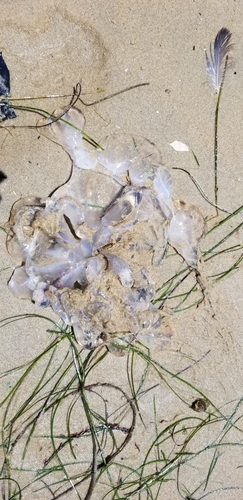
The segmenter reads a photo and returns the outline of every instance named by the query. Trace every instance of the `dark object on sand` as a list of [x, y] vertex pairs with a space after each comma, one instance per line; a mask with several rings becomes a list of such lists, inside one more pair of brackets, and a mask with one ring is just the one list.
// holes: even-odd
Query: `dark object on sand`
[[[0, 52], [0, 96], [4, 96], [7, 97], [10, 93], [10, 73], [1, 53], [3, 52]], [[11, 119], [16, 118], [15, 110], [11, 108], [11, 104], [7, 99], [2, 100], [1, 98], [0, 103], [0, 121], [3, 121], [7, 119]]]
[[1, 100], [0, 103], [0, 122], [3, 121], [5, 121], [7, 119], [11, 119], [16, 118], [17, 115], [16, 114], [13, 108], [11, 108], [11, 104], [9, 101], [5, 100]]
[[10, 74], [7, 66], [3, 58], [2, 53], [1, 51], [0, 53], [0, 95], [2, 96], [6, 96], [10, 94]]
[[[5, 172], [0, 171], [0, 183], [4, 181], [7, 177], [4, 173]], [[1, 199], [1, 194], [0, 196], [0, 201]]]
[[5, 172], [0, 171], [0, 183], [4, 181], [7, 177], [4, 173]]
[[202, 398], [199, 398], [195, 400], [190, 407], [192, 409], [197, 412], [203, 412], [207, 411], [208, 405], [209, 407], [209, 403], [206, 399]]

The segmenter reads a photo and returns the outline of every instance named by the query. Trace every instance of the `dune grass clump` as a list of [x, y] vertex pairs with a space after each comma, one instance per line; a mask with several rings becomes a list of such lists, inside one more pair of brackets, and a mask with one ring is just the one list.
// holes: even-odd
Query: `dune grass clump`
[[[178, 491], [182, 498], [204, 498], [215, 493], [214, 480], [226, 453], [231, 455], [235, 461], [234, 453], [242, 444], [242, 400], [231, 402], [223, 408], [217, 408], [209, 397], [181, 376], [173, 373], [163, 364], [151, 358], [150, 350], [140, 343], [124, 346], [126, 357], [122, 358], [126, 366], [121, 382], [99, 381], [99, 375], [106, 372], [111, 353], [104, 347], [91, 351], [78, 349], [71, 333], [44, 317], [38, 318], [49, 325], [51, 343], [33, 361], [2, 374], [2, 381], [7, 380], [14, 374], [17, 379], [1, 403], [2, 419], [1, 448], [2, 461], [1, 470], [1, 485], [2, 497], [8, 500], [26, 498], [30, 495], [50, 499], [69, 498], [104, 498], [115, 499], [146, 498], [159, 499], [168, 483], [173, 483], [172, 491]], [[183, 417], [175, 417], [170, 423], [160, 418], [161, 405], [160, 394], [166, 388], [178, 401], [178, 407], [183, 408]], [[22, 323], [28, 321], [30, 317], [24, 315], [6, 320], [1, 324], [2, 333], [15, 321]], [[221, 485], [221, 490], [240, 489], [237, 473], [235, 485], [230, 484]], [[151, 405], [149, 419], [144, 410], [144, 400]], [[134, 445], [139, 451], [134, 459]]]

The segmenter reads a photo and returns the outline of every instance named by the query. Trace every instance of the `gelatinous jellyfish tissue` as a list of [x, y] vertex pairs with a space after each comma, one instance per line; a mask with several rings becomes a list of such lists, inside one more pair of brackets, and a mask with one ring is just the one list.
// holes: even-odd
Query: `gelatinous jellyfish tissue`
[[143, 138], [120, 134], [109, 136], [100, 149], [91, 150], [79, 130], [84, 130], [84, 117], [78, 109], [58, 110], [56, 116], [62, 115], [62, 120], [43, 120], [39, 130], [64, 148], [72, 159], [72, 173], [67, 183], [61, 186], [49, 198], [31, 197], [20, 199], [13, 205], [8, 224], [7, 248], [15, 260], [17, 266], [9, 282], [10, 289], [18, 298], [29, 298], [41, 307], [50, 306], [66, 325], [72, 325], [77, 342], [88, 348], [93, 348], [116, 336], [132, 339], [142, 332], [153, 335], [163, 333], [162, 317], [160, 311], [152, 304], [156, 289], [163, 281], [163, 254], [168, 241], [180, 253], [191, 266], [197, 267], [198, 257], [198, 244], [204, 232], [204, 219], [196, 207], [172, 199], [172, 179], [168, 170], [163, 167], [160, 153], [154, 144]]

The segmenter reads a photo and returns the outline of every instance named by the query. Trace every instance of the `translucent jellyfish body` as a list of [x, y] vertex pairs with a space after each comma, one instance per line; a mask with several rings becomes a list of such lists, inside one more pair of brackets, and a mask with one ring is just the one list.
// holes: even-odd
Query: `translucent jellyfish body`
[[168, 170], [163, 167], [160, 153], [156, 146], [146, 139], [117, 134], [107, 138], [102, 149], [90, 150], [80, 131], [84, 129], [84, 118], [78, 109], [56, 111], [57, 118], [61, 114], [62, 120], [40, 122], [40, 131], [62, 146], [71, 157], [73, 164], [70, 179], [46, 199], [32, 197], [20, 199], [13, 206], [8, 224], [7, 246], [17, 265], [8, 285], [17, 297], [30, 299], [41, 307], [50, 306], [65, 323], [72, 326], [78, 343], [90, 349], [111, 340], [115, 334], [130, 340], [143, 332], [147, 334], [163, 334], [162, 315], [152, 303], [156, 287], [163, 282], [162, 258], [168, 241], [192, 266], [196, 267], [198, 258], [198, 243], [204, 232], [204, 219], [196, 207], [172, 200], [172, 179]]

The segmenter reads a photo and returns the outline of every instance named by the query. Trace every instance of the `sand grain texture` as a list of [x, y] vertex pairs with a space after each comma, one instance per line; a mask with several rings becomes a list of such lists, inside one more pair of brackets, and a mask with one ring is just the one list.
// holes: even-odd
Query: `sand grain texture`
[[[195, 176], [209, 198], [213, 200], [213, 142], [216, 96], [206, 71], [204, 51], [222, 26], [226, 26], [233, 34], [233, 61], [227, 71], [220, 109], [219, 128], [219, 205], [232, 212], [242, 205], [242, 133], [243, 49], [242, 32], [243, 4], [238, 1], [161, 1], [125, 0], [121, 3], [107, 1], [43, 0], [40, 4], [22, 0], [17, 3], [12, 0], [1, 6], [1, 23], [0, 46], [11, 73], [11, 97], [70, 94], [75, 83], [81, 82], [84, 101], [88, 102], [137, 83], [150, 82], [149, 86], [136, 89], [92, 107], [80, 106], [86, 118], [86, 130], [96, 141], [117, 131], [145, 136], [162, 150], [164, 164], [167, 168], [180, 167], [187, 169]], [[242, 397], [243, 375], [242, 361], [243, 349], [242, 323], [243, 271], [242, 263], [222, 281], [214, 283], [210, 276], [230, 268], [241, 255], [240, 251], [224, 254], [201, 265], [203, 282], [206, 289], [206, 300], [198, 306], [166, 318], [167, 328], [173, 333], [171, 346], [163, 347], [150, 343], [152, 356], [168, 370], [181, 376], [189, 385], [174, 379], [173, 386], [180, 396], [180, 400], [154, 371], [149, 371], [144, 389], [149, 391], [139, 398], [139, 408], [145, 427], [138, 416], [133, 438], [115, 461], [135, 467], [142, 464], [145, 454], [155, 437], [155, 419], [159, 433], [164, 425], [188, 416], [196, 417], [189, 405], [199, 396], [191, 387], [196, 386], [225, 415], [230, 415]], [[36, 129], [21, 126], [36, 123], [36, 115], [18, 110], [18, 119], [3, 125], [16, 125], [16, 129], [0, 129], [1, 168], [8, 178], [1, 184], [0, 221], [2, 225], [8, 218], [12, 204], [21, 197], [32, 195], [44, 197], [68, 179], [72, 162], [62, 148], [40, 136]], [[178, 499], [186, 497], [186, 488], [197, 500], [210, 491], [209, 499], [242, 499], [242, 420], [238, 419], [236, 427], [226, 435], [225, 440], [237, 445], [218, 448], [219, 456], [206, 489], [195, 490], [206, 477], [213, 451], [203, 453], [180, 469], [180, 495], [177, 489], [175, 470], [170, 477], [174, 480], [162, 484], [158, 498]], [[0, 330], [1, 340], [0, 358], [1, 372], [26, 363], [42, 352], [53, 338], [47, 329], [54, 325], [34, 317], [23, 321], [11, 323]], [[24, 462], [22, 456], [24, 441], [20, 440], [14, 449], [10, 461], [12, 467], [24, 467], [27, 471], [14, 471], [13, 475], [23, 486], [33, 479], [37, 471], [51, 455], [51, 448], [47, 449], [45, 436], [50, 434], [50, 418], [45, 416], [39, 425], [36, 439], [32, 439]], [[0, 307], [1, 319], [20, 314], [42, 314], [32, 303], [16, 299], [6, 287], [14, 264], [5, 247], [5, 234], [0, 232], [1, 253], [1, 276]], [[129, 394], [126, 363], [128, 358], [109, 355], [94, 368], [87, 383], [113, 383]], [[206, 217], [214, 216], [214, 210], [201, 196], [187, 176], [182, 171], [172, 170], [175, 197], [197, 205]], [[103, 401], [108, 400], [109, 415], [126, 400], [118, 390], [99, 386], [100, 397], [90, 390], [89, 399], [94, 411], [103, 412]], [[223, 433], [224, 423], [219, 422], [205, 428], [191, 444], [193, 454]], [[25, 397], [37, 384], [46, 364], [41, 361], [16, 396], [10, 415], [19, 408]], [[243, 220], [239, 214], [229, 225], [208, 236], [201, 244], [202, 251], [211, 247]], [[89, 425], [80, 403], [76, 403], [71, 422], [72, 433], [79, 433]], [[47, 488], [35, 491], [37, 483], [23, 490], [23, 500], [56, 498]], [[50, 111], [67, 103], [67, 98], [20, 102]], [[55, 435], [62, 434], [69, 402], [64, 401], [58, 410], [55, 422]], [[10, 372], [7, 378], [1, 378], [1, 400], [18, 381], [18, 372]], [[75, 445], [76, 460], [91, 459], [91, 451], [84, 441], [76, 440]], [[175, 152], [170, 145], [174, 140], [182, 141], [194, 151], [199, 161], [198, 167], [191, 152]], [[103, 476], [91, 498], [99, 500], [107, 493], [108, 476]], [[52, 365], [54, 370], [62, 363], [66, 352], [62, 344]], [[136, 388], [144, 372], [145, 361], [136, 361]], [[241, 229], [228, 242], [228, 246], [242, 245]], [[126, 475], [118, 468], [111, 469], [115, 484]], [[123, 427], [131, 425], [131, 412], [123, 420]], [[71, 491], [64, 497], [71, 500], [78, 497]], [[55, 321], [55, 315], [48, 310], [44, 314]], [[168, 442], [162, 446], [165, 453], [170, 451]], [[241, 416], [240, 402], [234, 418]], [[79, 488], [82, 496], [87, 489], [86, 484]], [[121, 431], [118, 440], [124, 440], [126, 433]], [[173, 454], [180, 447], [175, 439]], [[109, 442], [106, 453], [110, 454], [113, 446]], [[69, 473], [76, 472], [75, 465], [70, 465]], [[57, 478], [65, 477], [62, 469]], [[105, 88], [105, 95], [96, 92]], [[71, 454], [68, 460], [76, 462]], [[177, 440], [182, 443], [182, 433]], [[140, 498], [136, 492], [132, 498]], [[113, 498], [110, 492], [106, 498]], [[156, 419], [154, 410], [156, 400]]]

